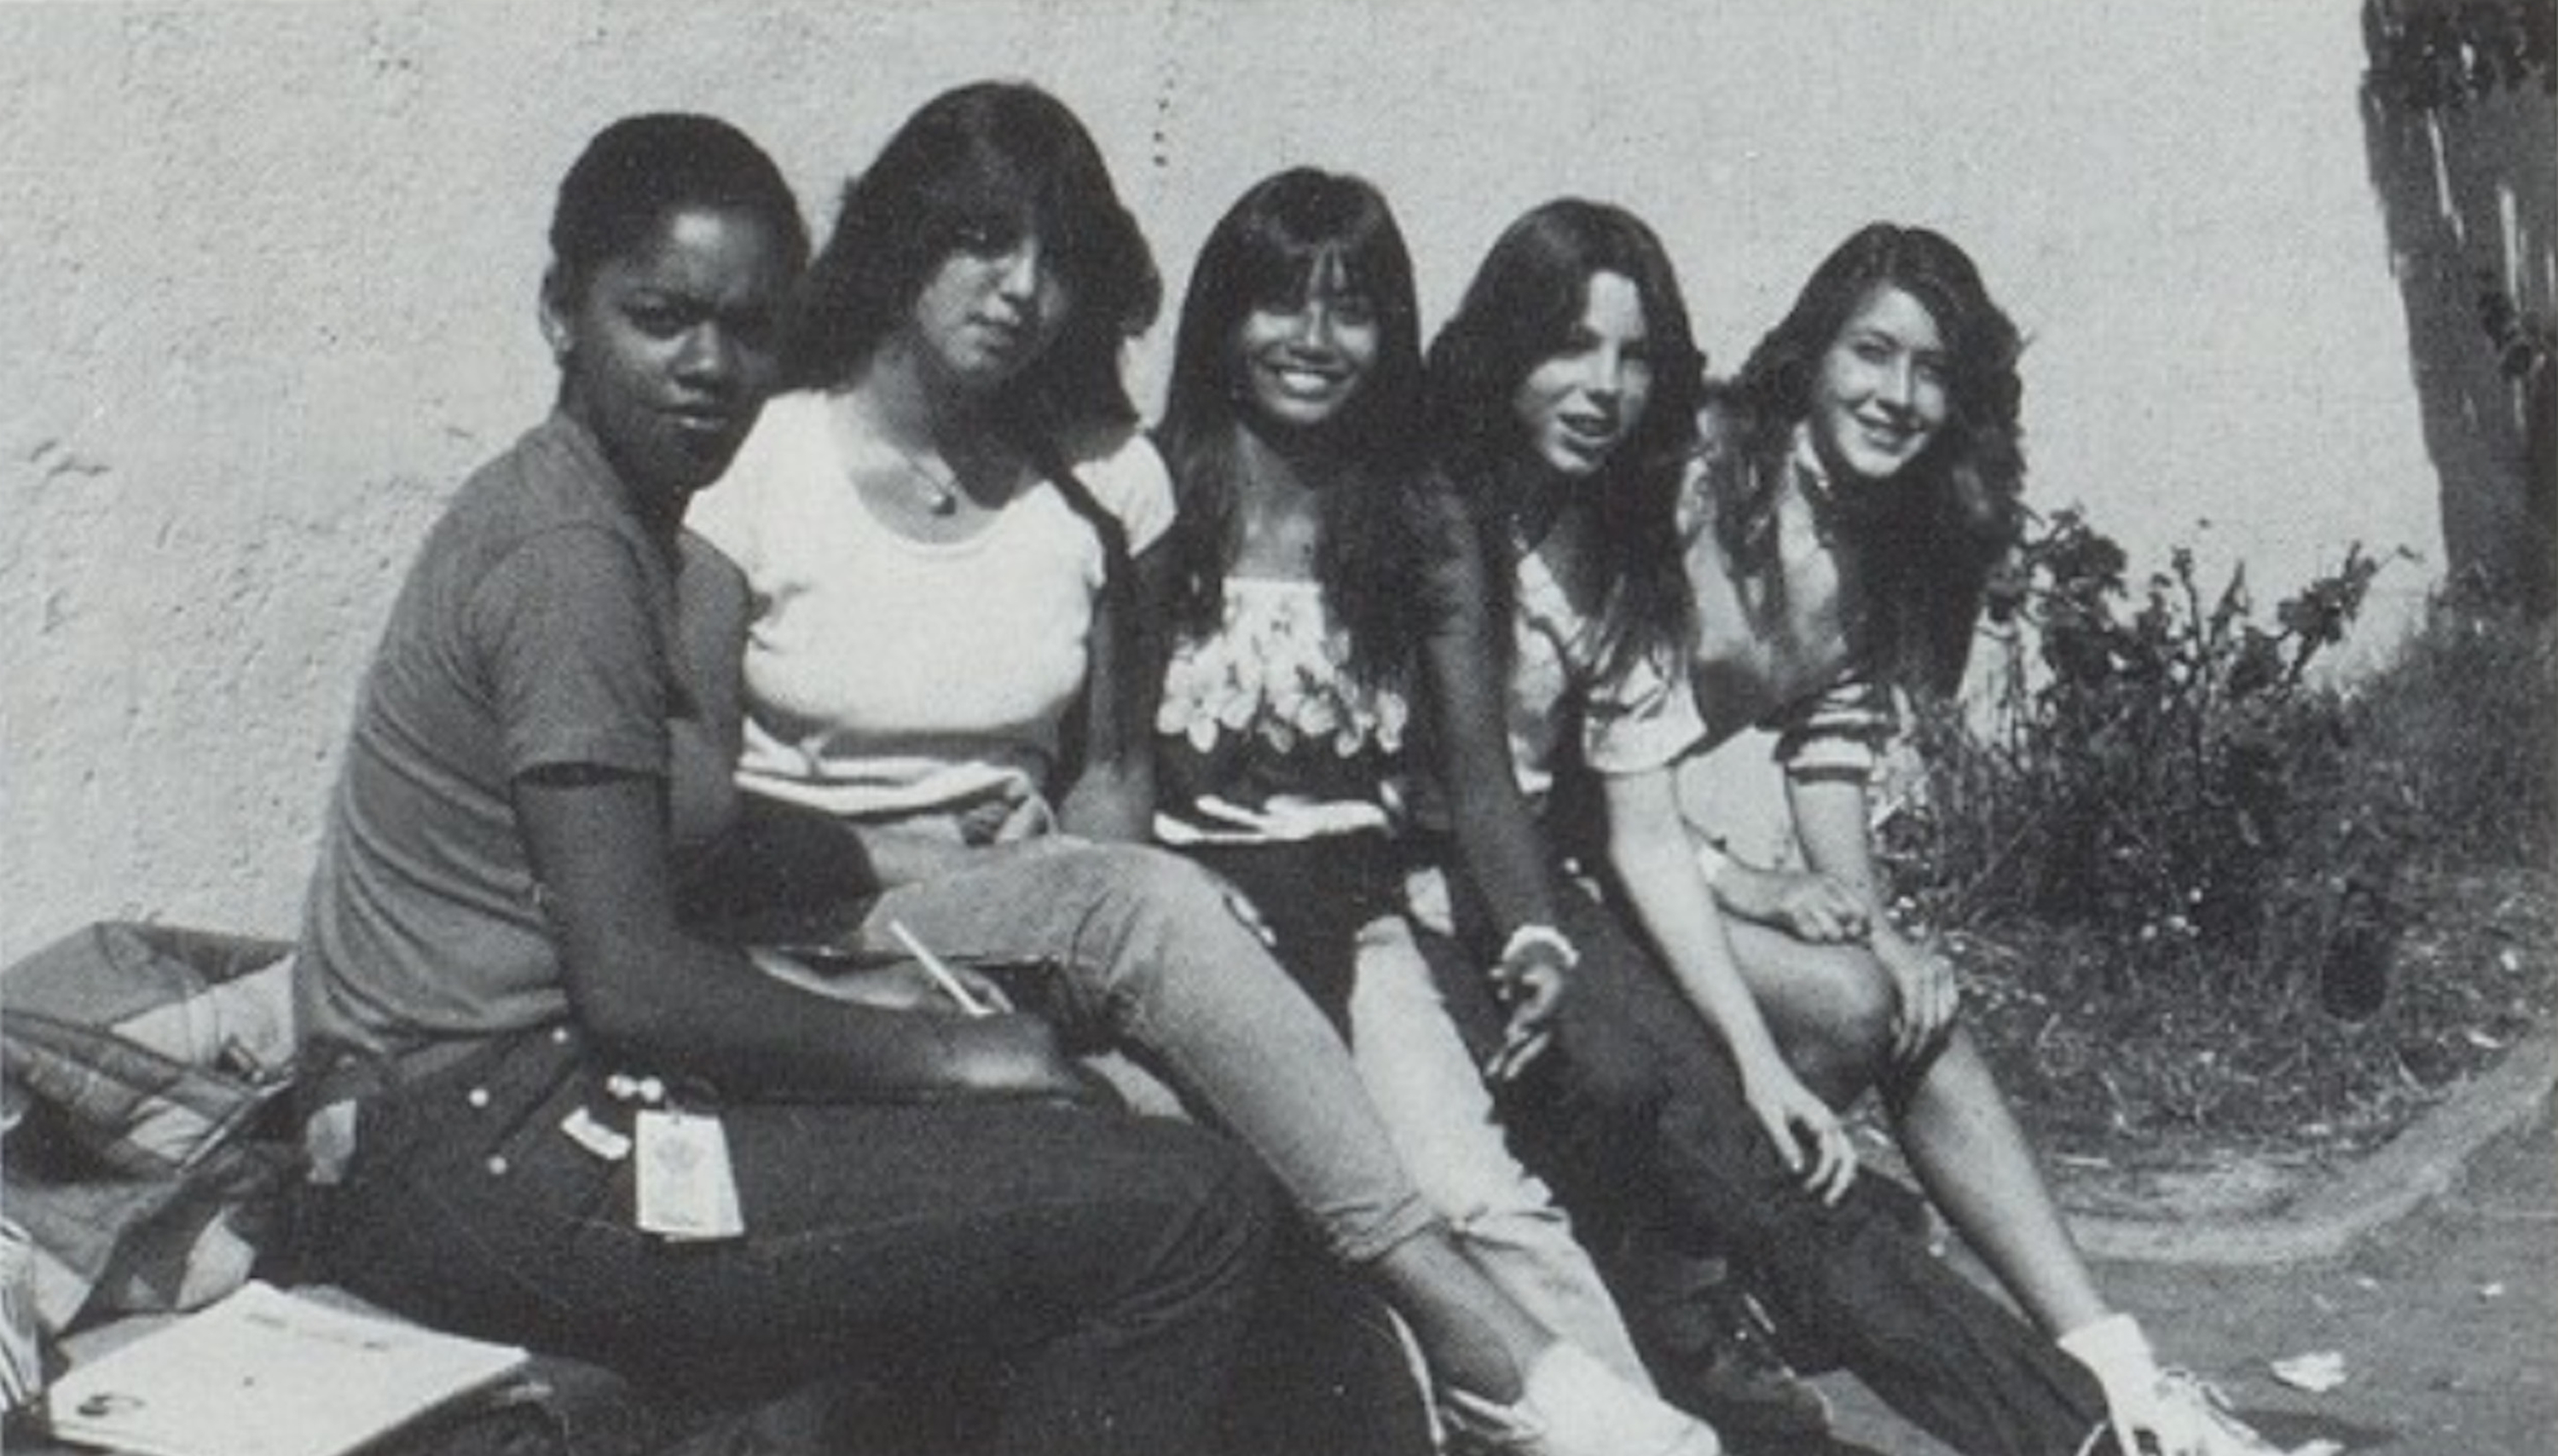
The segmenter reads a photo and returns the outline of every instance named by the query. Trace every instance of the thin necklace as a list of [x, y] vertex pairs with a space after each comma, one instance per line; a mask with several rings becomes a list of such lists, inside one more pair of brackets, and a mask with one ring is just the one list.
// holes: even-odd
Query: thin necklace
[[937, 517], [949, 517], [957, 513], [961, 493], [954, 476], [935, 471], [921, 458], [881, 432], [878, 437], [907, 463], [922, 494], [922, 504], [928, 513]]
[[1799, 428], [1795, 443], [1785, 458], [1792, 482], [1807, 506], [1817, 543], [1824, 548], [1836, 545], [1843, 505], [1828, 469], [1811, 447], [1809, 436]]
[[913, 451], [904, 446], [878, 414], [875, 406], [848, 393], [845, 401], [863, 435], [892, 452], [904, 463], [910, 482], [917, 488], [919, 506], [934, 518], [947, 518], [956, 515], [963, 495], [955, 470], [936, 470]]

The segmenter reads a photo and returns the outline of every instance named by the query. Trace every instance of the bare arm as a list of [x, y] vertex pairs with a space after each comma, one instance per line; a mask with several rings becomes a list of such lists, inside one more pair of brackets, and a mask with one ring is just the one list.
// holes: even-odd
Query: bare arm
[[1072, 778], [1060, 788], [1060, 819], [1067, 832], [1098, 840], [1142, 843], [1151, 837], [1155, 792], [1152, 752], [1152, 724], [1170, 648], [1164, 629], [1172, 566], [1171, 551], [1159, 542], [1133, 563], [1132, 623], [1118, 620], [1122, 609], [1106, 593], [1095, 608], [1087, 689], [1081, 696], [1080, 751]]
[[1483, 552], [1471, 523], [1453, 498], [1424, 496], [1422, 530], [1431, 547], [1426, 596], [1430, 620], [1421, 651], [1421, 707], [1428, 714], [1459, 862], [1455, 867], [1471, 877], [1508, 954], [1493, 970], [1497, 990], [1511, 1007], [1503, 1047], [1492, 1068], [1494, 1077], [1515, 1077], [1543, 1050], [1566, 993], [1572, 951], [1553, 938], [1519, 937], [1525, 927], [1555, 931], [1558, 921], [1542, 838], [1517, 786], [1506, 732], [1501, 666]]
[[1871, 847], [1869, 795], [1863, 782], [1852, 777], [1788, 777], [1788, 798], [1798, 840], [1810, 867], [1846, 890], [1862, 905], [1869, 944], [1896, 984], [1901, 1003], [1895, 1026], [1895, 1053], [1905, 1061], [1919, 1056], [1948, 1031], [1958, 1006], [1958, 985], [1951, 965], [1943, 957], [1904, 936], [1885, 912], [1885, 885]]
[[1708, 849], [1700, 855], [1713, 857], [1706, 873], [1722, 910], [1732, 917], [1776, 929], [1808, 942], [1827, 944], [1860, 943], [1867, 938], [1869, 917], [1864, 900], [1827, 874], [1806, 870], [1774, 868], [1749, 864]]
[[893, 1011], [828, 1000], [765, 977], [739, 952], [690, 938], [675, 923], [660, 780], [636, 774], [568, 768], [528, 773], [513, 784], [514, 813], [548, 901], [573, 1009], [604, 1046], [649, 1067], [704, 1078], [730, 1094], [795, 1097], [923, 1097], [960, 1093], [1077, 1097], [1081, 1090], [1046, 1023], [1013, 1014], [977, 1018]]
[[1479, 886], [1504, 939], [1522, 924], [1553, 924], [1555, 915], [1542, 840], [1516, 784], [1505, 728], [1501, 675], [1483, 555], [1470, 523], [1461, 519], [1433, 522], [1430, 531], [1437, 554], [1431, 565], [1429, 594], [1433, 619], [1422, 652], [1424, 695], [1462, 865]]
[[1787, 801], [1807, 864], [1853, 893], [1873, 913], [1883, 908], [1883, 883], [1872, 854], [1868, 828], [1869, 803], [1865, 786], [1852, 779], [1840, 777], [1787, 777]]
[[[1702, 876], [1678, 812], [1672, 772], [1666, 768], [1605, 777], [1610, 866], [1684, 995], [1724, 1040], [1740, 1074], [1745, 1099], [1790, 1167], [1802, 1171], [1813, 1190], [1832, 1200], [1844, 1191], [1855, 1170], [1855, 1154], [1834, 1113], [1801, 1083], [1784, 1060], [1736, 963], [1713, 895]], [[1804, 1144], [1812, 1154], [1806, 1167]]]

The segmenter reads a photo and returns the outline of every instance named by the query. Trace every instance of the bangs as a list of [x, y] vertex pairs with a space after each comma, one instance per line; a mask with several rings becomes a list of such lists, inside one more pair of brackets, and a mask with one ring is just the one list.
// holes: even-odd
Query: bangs
[[1382, 314], [1401, 314], [1409, 295], [1409, 284], [1375, 229], [1363, 227], [1346, 236], [1338, 231], [1315, 237], [1304, 236], [1277, 222], [1254, 231], [1242, 251], [1237, 279], [1246, 304], [1280, 311], [1301, 308], [1317, 291], [1328, 291], [1336, 297], [1359, 297]]
[[985, 166], [953, 169], [931, 180], [921, 192], [917, 233], [934, 253], [965, 245], [999, 250], [1013, 245], [1035, 230], [1047, 242], [1051, 231], [1039, 214], [1035, 186], [1015, 169], [985, 158]]
[[[960, 247], [1002, 250], [1036, 234], [1044, 251], [1080, 280], [1084, 262], [1110, 254], [1115, 234], [1111, 218], [1095, 203], [1096, 182], [1078, 172], [1071, 157], [1018, 156], [982, 141], [924, 183], [921, 191], [920, 230], [935, 252]], [[1097, 186], [1106, 191], [1106, 177]]]
[[1313, 293], [1329, 259], [1334, 260], [1341, 290], [1355, 290], [1347, 277], [1347, 265], [1339, 263], [1339, 248], [1331, 244], [1307, 244], [1274, 234], [1258, 237], [1241, 262], [1238, 279], [1242, 302], [1251, 307], [1287, 311], [1302, 307]]

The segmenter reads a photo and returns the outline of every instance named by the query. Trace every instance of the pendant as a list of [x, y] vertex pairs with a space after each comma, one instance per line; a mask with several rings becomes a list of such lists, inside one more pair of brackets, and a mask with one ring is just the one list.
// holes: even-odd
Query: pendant
[[926, 499], [926, 507], [929, 513], [937, 517], [948, 517], [956, 514], [959, 504], [957, 493], [948, 487], [935, 484], [929, 487]]

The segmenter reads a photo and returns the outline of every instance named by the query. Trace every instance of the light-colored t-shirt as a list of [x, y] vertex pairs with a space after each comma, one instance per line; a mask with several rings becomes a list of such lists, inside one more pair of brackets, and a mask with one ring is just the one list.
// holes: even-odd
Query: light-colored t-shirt
[[[887, 526], [862, 498], [849, 475], [870, 444], [844, 438], [843, 414], [825, 394], [797, 393], [773, 401], [725, 476], [693, 501], [687, 524], [739, 568], [749, 584], [751, 620], [743, 667], [746, 706], [740, 788], [848, 819], [903, 820], [961, 814], [991, 802], [1024, 802], [1044, 791], [1057, 762], [1063, 715], [1084, 683], [1096, 603], [1108, 566], [1101, 538], [1047, 479], [1023, 488], [977, 534], [944, 544], [914, 540]], [[1153, 447], [1131, 430], [1066, 451], [1068, 463], [1099, 504], [1122, 523], [1132, 553], [1143, 551], [1167, 530], [1175, 509], [1168, 474]]]
[[1790, 776], [1865, 778], [1873, 771], [1899, 723], [1890, 692], [1859, 663], [1853, 645], [1858, 610], [1851, 549], [1822, 528], [1819, 503], [1831, 489], [1805, 430], [1799, 428], [1782, 468], [1788, 476], [1776, 501], [1775, 571], [1760, 577], [1742, 577], [1712, 525], [1717, 491], [1735, 487], [1745, 463], [1728, 441], [1729, 429], [1711, 413], [1703, 418], [1702, 445], [1683, 481], [1679, 507], [1686, 573], [1695, 605], [1695, 643], [1687, 671], [1709, 745], [1755, 726], [1777, 731], [1776, 755]]
[[1577, 721], [1580, 758], [1602, 775], [1664, 769], [1701, 739], [1704, 730], [1678, 665], [1635, 656], [1614, 674], [1602, 673], [1603, 603], [1592, 573], [1575, 565], [1595, 562], [1599, 554], [1583, 537], [1595, 527], [1586, 512], [1565, 515], [1536, 547], [1520, 556], [1514, 565], [1513, 642], [1506, 711], [1513, 766], [1521, 790], [1537, 805], [1551, 789], [1568, 732]]

